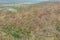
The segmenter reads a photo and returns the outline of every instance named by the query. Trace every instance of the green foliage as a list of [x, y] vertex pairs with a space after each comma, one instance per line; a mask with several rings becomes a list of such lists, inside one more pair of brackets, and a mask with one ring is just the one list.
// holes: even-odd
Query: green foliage
[[60, 26], [58, 26], [57, 25], [56, 30], [60, 31]]
[[13, 25], [9, 24], [11, 25], [8, 24], [6, 26], [5, 24], [2, 28], [2, 31], [6, 33], [8, 36], [11, 35], [16, 39], [20, 39], [22, 35], [23, 37], [23, 35], [29, 38], [30, 36], [30, 34], [31, 32], [25, 28], [26, 29], [19, 28], [15, 26], [17, 25]]
[[58, 20], [57, 19], [56, 30], [59, 31], [60, 31], [60, 21]]

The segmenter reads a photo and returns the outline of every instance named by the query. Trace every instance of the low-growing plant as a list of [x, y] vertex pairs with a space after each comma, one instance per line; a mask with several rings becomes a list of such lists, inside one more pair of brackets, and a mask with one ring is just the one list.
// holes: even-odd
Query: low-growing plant
[[15, 40], [20, 40], [21, 36], [24, 36], [28, 38], [29, 39], [31, 31], [30, 31], [25, 28], [26, 29], [22, 28], [24, 29], [16, 27], [16, 25], [12, 25], [6, 24], [8, 25], [4, 25], [2, 28], [3, 33], [4, 31], [9, 37], [9, 35], [13, 36]]

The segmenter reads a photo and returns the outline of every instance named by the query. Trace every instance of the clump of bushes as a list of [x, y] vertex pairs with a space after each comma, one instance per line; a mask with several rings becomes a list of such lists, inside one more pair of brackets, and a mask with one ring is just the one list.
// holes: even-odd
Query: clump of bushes
[[18, 25], [16, 28], [16, 25], [8, 24], [7, 25], [3, 25], [2, 30], [4, 32], [9, 36], [15, 37], [13, 38], [16, 40], [20, 40], [20, 38], [23, 38], [21, 37], [25, 38], [25, 37], [29, 39], [31, 31], [29, 30], [26, 29], [28, 28], [18, 28]]

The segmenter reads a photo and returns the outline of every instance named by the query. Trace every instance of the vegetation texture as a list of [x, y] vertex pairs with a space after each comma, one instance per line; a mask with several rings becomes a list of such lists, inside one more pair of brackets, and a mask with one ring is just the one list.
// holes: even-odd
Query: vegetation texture
[[0, 10], [0, 40], [60, 40], [60, 3], [49, 3], [47, 4], [34, 4], [29, 6], [19, 7], [15, 7], [15, 9], [13, 10], [8, 10], [6, 9]]

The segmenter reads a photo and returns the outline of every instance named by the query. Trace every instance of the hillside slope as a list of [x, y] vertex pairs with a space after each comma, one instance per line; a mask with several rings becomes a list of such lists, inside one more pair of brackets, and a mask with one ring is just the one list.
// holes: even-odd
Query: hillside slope
[[0, 10], [0, 40], [60, 40], [60, 4], [58, 3], [54, 4], [50, 4], [40, 5], [42, 4], [38, 5], [40, 4], [36, 5], [38, 4], [35, 5], [35, 4], [30, 7], [26, 8], [22, 10], [20, 8], [17, 12], [13, 12], [6, 10]]

